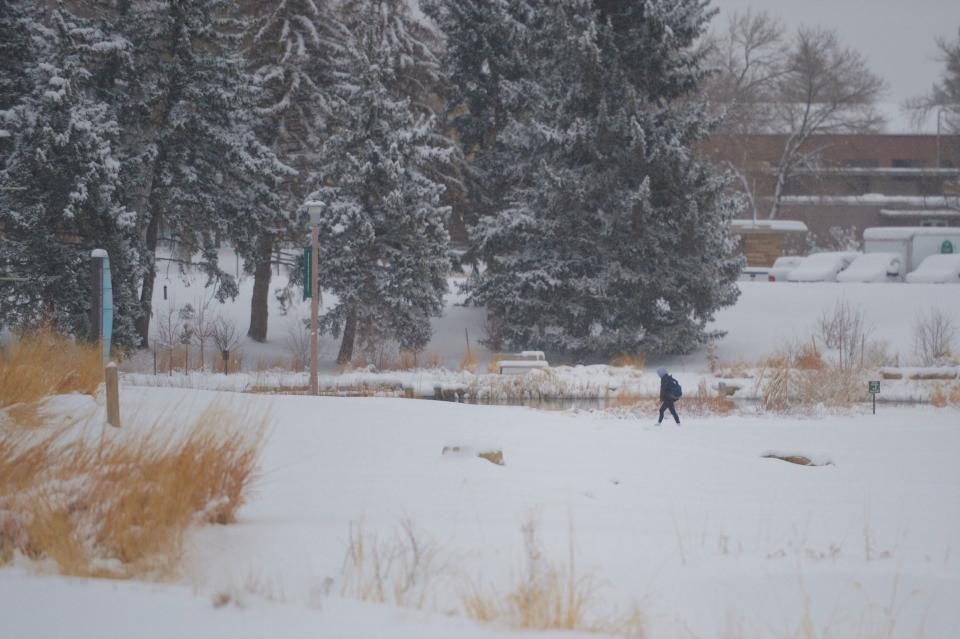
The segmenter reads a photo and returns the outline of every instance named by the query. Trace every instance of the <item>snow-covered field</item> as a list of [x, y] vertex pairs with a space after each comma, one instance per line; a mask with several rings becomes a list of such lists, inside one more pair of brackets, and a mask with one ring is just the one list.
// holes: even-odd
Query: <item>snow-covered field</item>
[[[560, 566], [567, 563], [571, 534], [578, 574], [594, 576], [599, 588], [592, 612], [604, 616], [636, 606], [644, 613], [646, 637], [956, 637], [960, 631], [960, 502], [960, 410], [892, 407], [874, 415], [824, 416], [816, 420], [748, 415], [686, 420], [683, 426], [652, 427], [649, 420], [617, 419], [599, 412], [555, 412], [398, 399], [279, 397], [173, 389], [124, 388], [124, 412], [176, 407], [185, 416], [213, 401], [228, 401], [238, 411], [270, 405], [272, 424], [255, 493], [235, 524], [195, 530], [179, 581], [166, 584], [88, 581], [45, 575], [23, 561], [0, 571], [0, 612], [6, 637], [453, 637], [507, 636], [504, 627], [476, 625], [463, 617], [461, 596], [472, 586], [508, 593], [523, 570], [522, 524], [537, 520], [544, 557]], [[360, 602], [341, 591], [350, 577], [343, 569], [351, 521], [386, 542], [405, 520], [412, 523], [421, 544], [434, 543], [439, 557], [422, 611]], [[803, 467], [763, 455], [804, 455], [823, 466]], [[503, 467], [468, 453], [493, 448], [503, 451]], [[444, 446], [458, 446], [468, 454], [441, 455]]]
[[[652, 427], [653, 417], [626, 411], [550, 411], [403, 399], [237, 394], [252, 387], [304, 386], [305, 374], [248, 370], [242, 374], [152, 375], [152, 357], [126, 363], [121, 405], [125, 415], [174, 411], [186, 421], [214, 401], [252, 412], [269, 407], [272, 421], [253, 495], [234, 525], [194, 529], [180, 575], [171, 583], [82, 580], [62, 577], [22, 558], [0, 571], [0, 616], [4, 637], [503, 637], [512, 634], [504, 625], [481, 625], [464, 615], [464, 595], [477, 591], [506, 595], [519, 584], [526, 555], [521, 529], [534, 521], [545, 561], [565, 570], [574, 551], [577, 575], [591, 578], [596, 588], [587, 616], [605, 620], [637, 608], [647, 637], [960, 637], [960, 409], [885, 405], [875, 417], [859, 406], [840, 414], [817, 409], [807, 418], [758, 413], [748, 406], [722, 418], [684, 415], [684, 426]], [[715, 351], [721, 366], [762, 359], [790, 340], [808, 340], [818, 318], [842, 300], [864, 310], [872, 338], [883, 340], [904, 366], [912, 363], [914, 314], [935, 307], [960, 319], [960, 290], [946, 285], [757, 283], [742, 283], [739, 304], [719, 313], [713, 327], [727, 332]], [[327, 388], [393, 385], [427, 396], [436, 384], [451, 389], [494, 381], [455, 370], [469, 339], [484, 371], [483, 311], [456, 305], [462, 298], [454, 291], [429, 347], [449, 370], [334, 373], [335, 341], [323, 339], [322, 383]], [[420, 609], [384, 604], [358, 600], [354, 586], [360, 573], [345, 562], [352, 531], [364, 530], [370, 551], [378, 545], [399, 565], [411, 557], [396, 543], [406, 521], [422, 548], [433, 548], [435, 564], [415, 586], [425, 596]], [[702, 350], [687, 356], [648, 361], [646, 371], [601, 366], [555, 367], [546, 381], [573, 397], [655, 393], [658, 379], [650, 370], [663, 363], [677, 372], [689, 395], [707, 375], [707, 355]], [[242, 341], [245, 367], [288, 356], [284, 338], [309, 309], [301, 302], [285, 317], [272, 307], [268, 344]], [[163, 309], [163, 284], [170, 302], [195, 304], [204, 289], [161, 276], [154, 308]], [[79, 397], [50, 403], [51, 409], [102, 421], [102, 400]], [[237, 302], [214, 309], [235, 320], [242, 333], [247, 327], [251, 282], [246, 279]], [[919, 382], [884, 380], [881, 398], [922, 399]], [[800, 466], [765, 455], [804, 455], [820, 466]], [[485, 450], [502, 450], [503, 467], [474, 456]]]

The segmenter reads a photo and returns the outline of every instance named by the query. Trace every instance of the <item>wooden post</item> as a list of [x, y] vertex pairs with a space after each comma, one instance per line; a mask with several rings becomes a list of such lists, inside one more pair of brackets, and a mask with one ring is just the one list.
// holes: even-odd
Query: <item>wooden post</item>
[[118, 370], [116, 364], [111, 361], [105, 368], [106, 405], [107, 409], [107, 423], [118, 428], [121, 426], [119, 401]]

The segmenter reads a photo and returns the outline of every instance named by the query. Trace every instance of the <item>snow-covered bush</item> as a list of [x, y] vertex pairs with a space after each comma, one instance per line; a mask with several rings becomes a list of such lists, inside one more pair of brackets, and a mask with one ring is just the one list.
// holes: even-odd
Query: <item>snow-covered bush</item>
[[931, 308], [927, 312], [919, 311], [916, 316], [913, 326], [914, 334], [914, 353], [922, 366], [930, 366], [947, 364], [951, 362], [955, 348], [955, 341], [958, 329], [953, 317], [938, 308]]

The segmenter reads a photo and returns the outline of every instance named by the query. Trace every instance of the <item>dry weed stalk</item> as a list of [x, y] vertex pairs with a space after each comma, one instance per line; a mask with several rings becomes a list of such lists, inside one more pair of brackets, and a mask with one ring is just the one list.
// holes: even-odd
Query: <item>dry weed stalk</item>
[[15, 550], [32, 559], [51, 559], [63, 574], [123, 578], [138, 576], [162, 577], [171, 571], [180, 557], [183, 535], [192, 523], [230, 523], [245, 499], [254, 476], [267, 416], [250, 414], [239, 417], [216, 405], [209, 407], [185, 429], [170, 428], [169, 416], [159, 415], [147, 428], [75, 433], [65, 428], [41, 435], [19, 429], [0, 431], [0, 559], [8, 560]]
[[537, 522], [532, 518], [520, 526], [524, 541], [525, 563], [522, 577], [513, 590], [504, 595], [494, 591], [490, 593], [471, 582], [461, 600], [468, 618], [483, 622], [503, 622], [513, 628], [528, 630], [576, 630], [641, 638], [644, 636], [644, 618], [638, 607], [625, 616], [606, 619], [596, 617], [594, 608], [600, 602], [596, 595], [599, 587], [592, 575], [577, 575], [573, 533], [571, 525], [567, 564], [561, 567], [555, 566], [543, 556], [537, 532]]
[[374, 533], [366, 532], [362, 519], [359, 523], [350, 523], [347, 549], [344, 561], [341, 595], [378, 603], [391, 603], [398, 606], [420, 609], [424, 607], [438, 578], [442, 577], [447, 570], [440, 553], [439, 547], [432, 541], [423, 539], [409, 519], [403, 519], [399, 528], [389, 540], [382, 540]]

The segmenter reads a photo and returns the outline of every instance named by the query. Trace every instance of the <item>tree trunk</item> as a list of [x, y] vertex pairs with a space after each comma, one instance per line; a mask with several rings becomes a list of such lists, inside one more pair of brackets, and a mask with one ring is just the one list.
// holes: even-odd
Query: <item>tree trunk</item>
[[356, 309], [351, 309], [348, 313], [347, 319], [344, 327], [341, 347], [337, 359], [337, 364], [343, 365], [349, 363], [352, 359], [355, 339], [356, 327]]
[[268, 300], [271, 278], [271, 261], [273, 249], [273, 237], [265, 231], [257, 243], [253, 291], [251, 305], [251, 312], [249, 329], [247, 335], [253, 340], [261, 343], [266, 342], [268, 325]]
[[148, 339], [150, 322], [152, 310], [152, 298], [156, 274], [156, 251], [160, 218], [159, 214], [152, 214], [147, 229], [145, 240], [148, 262], [144, 275], [140, 299], [140, 314], [135, 323], [136, 331], [140, 339], [140, 348], [148, 348], [149, 344]]

